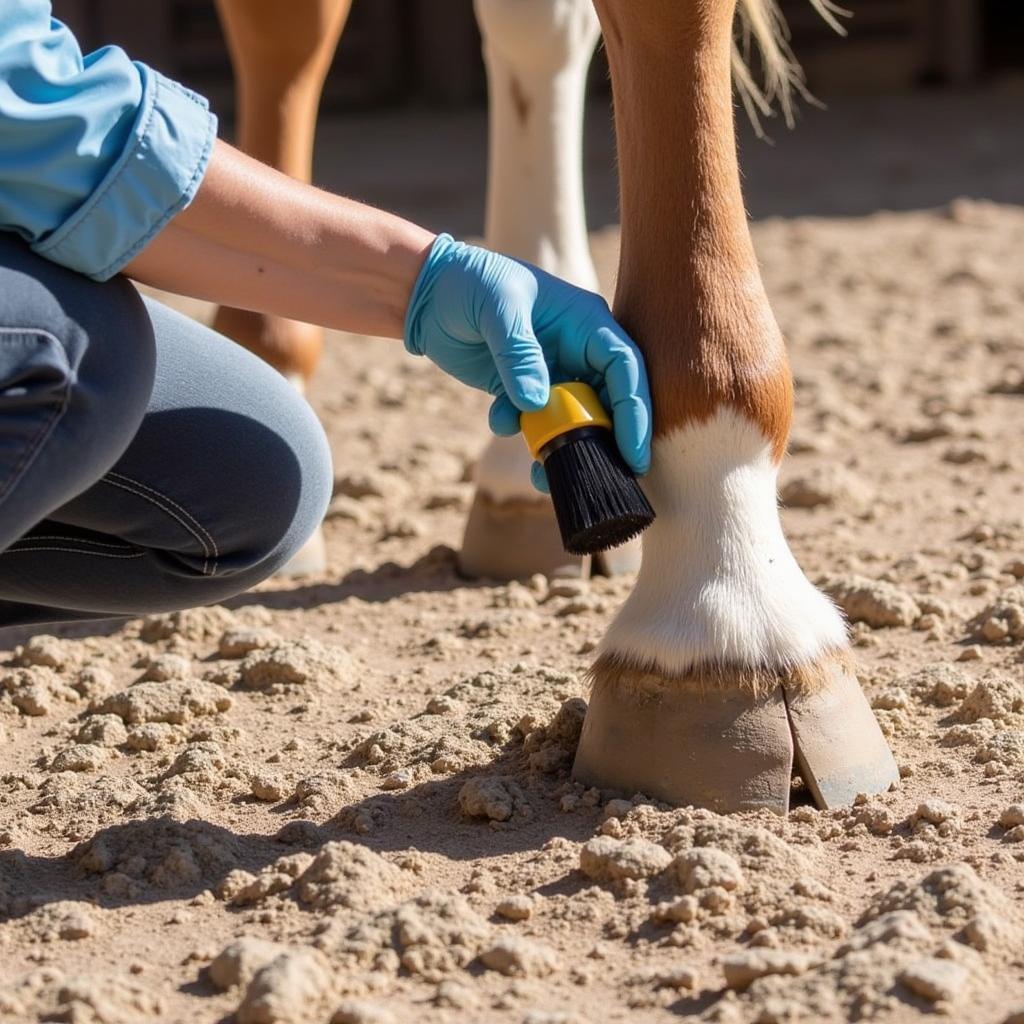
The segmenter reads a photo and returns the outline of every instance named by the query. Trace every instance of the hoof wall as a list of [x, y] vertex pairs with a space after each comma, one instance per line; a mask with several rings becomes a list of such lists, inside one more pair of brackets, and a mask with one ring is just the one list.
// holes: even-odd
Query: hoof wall
[[719, 813], [765, 808], [784, 815], [788, 810], [794, 764], [818, 806], [825, 809], [851, 804], [859, 793], [884, 793], [900, 780], [894, 758], [856, 678], [838, 661], [824, 685], [815, 691], [799, 693], [781, 683], [765, 695], [755, 696], [739, 686], [703, 686], [691, 680], [672, 681], [628, 670], [610, 678], [599, 677], [590, 700], [573, 769], [573, 778], [586, 785], [632, 794], [636, 792], [673, 804], [703, 806]]
[[590, 558], [571, 555], [564, 550], [551, 499], [534, 490], [528, 480], [532, 459], [521, 438], [495, 437], [487, 446], [477, 467], [475, 496], [469, 514], [458, 560], [459, 570], [466, 577], [504, 581], [527, 578], [535, 574], [589, 578], [592, 572], [610, 575], [638, 571], [640, 562], [639, 540]]
[[547, 499], [533, 500], [517, 498], [499, 502], [478, 488], [470, 510], [458, 561], [460, 573], [470, 578], [484, 578], [504, 581], [526, 578], [536, 573], [589, 577], [590, 559], [570, 555], [564, 551], [553, 511]]
[[613, 549], [594, 556], [575, 557], [564, 550], [552, 507], [547, 499], [536, 500], [516, 499], [499, 502], [478, 489], [470, 511], [458, 560], [459, 572], [466, 577], [500, 580], [524, 579], [536, 573], [552, 576], [589, 578], [593, 574], [612, 576], [639, 571], [641, 552], [639, 538]]
[[656, 691], [642, 692], [629, 685], [598, 685], [592, 694], [573, 769], [573, 777], [585, 785], [633, 794], [638, 791], [668, 803], [706, 807], [720, 813], [765, 808], [784, 815], [788, 809], [794, 751], [782, 688], [757, 698], [738, 690], [710, 688], [703, 690], [682, 683], [678, 688], [658, 687]]
[[836, 665], [832, 678], [824, 688], [809, 694], [787, 695], [787, 704], [794, 741], [796, 764], [817, 805], [824, 809], [851, 804], [859, 793], [873, 794], [887, 791], [899, 781], [899, 771], [886, 740], [856, 678], [846, 669]]

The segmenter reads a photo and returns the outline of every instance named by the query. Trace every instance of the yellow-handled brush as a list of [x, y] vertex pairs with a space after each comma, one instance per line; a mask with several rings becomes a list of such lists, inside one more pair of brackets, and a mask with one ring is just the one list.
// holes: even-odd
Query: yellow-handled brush
[[544, 464], [563, 545], [568, 552], [578, 555], [594, 554], [619, 545], [642, 532], [656, 516], [634, 475], [621, 456], [612, 433], [612, 422], [594, 390], [581, 381], [552, 385], [549, 402], [542, 410], [520, 414], [520, 424], [530, 453]]

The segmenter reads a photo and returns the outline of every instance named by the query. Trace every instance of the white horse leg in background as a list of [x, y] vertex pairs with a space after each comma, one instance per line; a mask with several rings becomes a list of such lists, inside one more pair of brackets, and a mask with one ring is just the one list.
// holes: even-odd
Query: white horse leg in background
[[[485, 240], [488, 247], [533, 263], [580, 286], [597, 291], [598, 283], [588, 246], [582, 176], [582, 135], [587, 72], [600, 29], [590, 0], [474, 0], [482, 36], [489, 91], [489, 149]], [[476, 480], [477, 487], [460, 555], [460, 566], [467, 575], [495, 578], [519, 577], [580, 563], [562, 549], [550, 501], [532, 488], [529, 479], [530, 457], [520, 437], [492, 439], [480, 460]], [[639, 557], [637, 544], [612, 555], [614, 568], [637, 568]]]

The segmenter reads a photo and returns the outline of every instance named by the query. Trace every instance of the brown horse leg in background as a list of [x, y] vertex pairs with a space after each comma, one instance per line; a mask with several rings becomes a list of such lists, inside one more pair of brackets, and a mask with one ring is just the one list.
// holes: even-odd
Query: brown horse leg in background
[[[351, 0], [217, 0], [218, 13], [228, 42], [236, 82], [237, 108], [237, 145], [247, 153], [304, 183], [311, 180], [315, 127], [323, 84], [349, 11]], [[302, 387], [314, 372], [323, 347], [323, 331], [319, 327], [292, 320], [224, 307], [220, 308], [212, 326], [261, 357]]]
[[[311, 181], [316, 120], [324, 82], [352, 1], [346, 0], [216, 0], [219, 16], [227, 39], [235, 75], [237, 143], [247, 153], [303, 182]], [[222, 306], [215, 315], [212, 327], [266, 360], [303, 392], [318, 363], [324, 344], [323, 328], [308, 323]], [[279, 574], [287, 577], [322, 572], [326, 567], [326, 545], [319, 527]]]

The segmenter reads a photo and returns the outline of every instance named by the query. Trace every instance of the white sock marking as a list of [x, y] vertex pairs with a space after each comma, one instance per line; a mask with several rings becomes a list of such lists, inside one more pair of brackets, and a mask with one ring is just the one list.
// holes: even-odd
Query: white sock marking
[[530, 470], [533, 460], [521, 434], [511, 437], [493, 437], [482, 454], [475, 471], [475, 483], [480, 490], [495, 502], [519, 501], [545, 503], [550, 500], [534, 488], [530, 479]]
[[777, 467], [772, 463], [770, 445], [760, 430], [743, 415], [723, 407], [706, 423], [688, 425], [655, 442], [652, 471], [643, 483], [658, 517], [643, 538], [643, 562], [636, 586], [607, 632], [600, 651], [645, 665], [654, 663], [667, 675], [683, 675], [699, 667], [713, 664], [785, 669], [808, 664], [828, 650], [847, 646], [846, 628], [838, 611], [807, 579], [793, 557], [781, 529], [776, 498]]

